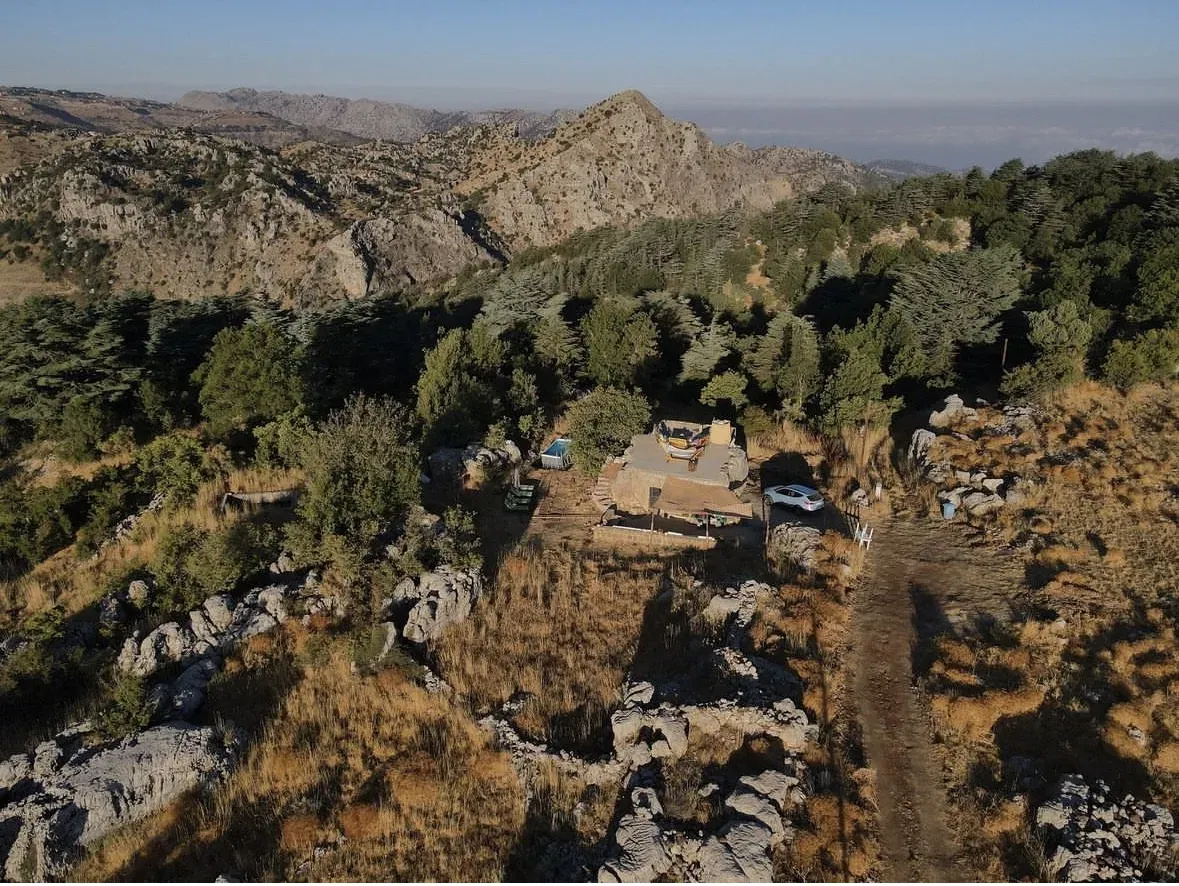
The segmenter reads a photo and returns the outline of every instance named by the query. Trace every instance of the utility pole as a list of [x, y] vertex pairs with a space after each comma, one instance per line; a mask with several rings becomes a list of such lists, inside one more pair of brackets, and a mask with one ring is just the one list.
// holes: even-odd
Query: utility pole
[[1003, 343], [1001, 359], [1001, 370], [1005, 369], [1005, 365], [1006, 361], [1008, 345], [1008, 339], [1004, 336]]
[[865, 467], [866, 455], [867, 430], [869, 417], [869, 403], [866, 402], [864, 411], [863, 424], [861, 428], [861, 451], [859, 463], [859, 468], [862, 469]]

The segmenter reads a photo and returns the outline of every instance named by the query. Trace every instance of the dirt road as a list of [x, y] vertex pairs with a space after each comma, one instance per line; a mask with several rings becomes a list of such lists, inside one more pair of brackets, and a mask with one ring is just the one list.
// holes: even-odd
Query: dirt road
[[894, 519], [877, 527], [864, 579], [855, 595], [850, 685], [869, 765], [875, 769], [885, 879], [903, 881], [947, 881], [976, 879], [963, 865], [947, 819], [946, 801], [940, 768], [931, 743], [928, 717], [913, 688], [913, 655], [918, 643], [954, 622], [981, 613], [999, 615], [1006, 610], [1008, 596], [1019, 586], [1019, 572], [1013, 561], [989, 549], [973, 547], [960, 529], [927, 520], [913, 521]]

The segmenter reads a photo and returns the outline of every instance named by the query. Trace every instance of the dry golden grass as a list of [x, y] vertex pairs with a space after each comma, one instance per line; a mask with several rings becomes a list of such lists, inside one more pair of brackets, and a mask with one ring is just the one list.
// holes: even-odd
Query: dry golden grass
[[131, 451], [122, 451], [104, 455], [101, 459], [76, 463], [65, 460], [54, 454], [55, 445], [48, 442], [40, 442], [24, 448], [17, 456], [17, 460], [25, 474], [37, 486], [52, 486], [64, 479], [74, 477], [90, 480], [101, 468], [127, 465], [131, 460]]
[[780, 596], [760, 607], [749, 630], [751, 644], [755, 654], [788, 665], [803, 681], [803, 706], [821, 725], [828, 726], [840, 712], [839, 705], [844, 680], [843, 665], [849, 637], [848, 621], [850, 612], [840, 589], [786, 585], [780, 588]]
[[761, 460], [783, 452], [795, 452], [800, 454], [809, 462], [813, 459], [821, 459], [825, 450], [821, 437], [803, 426], [790, 421], [782, 421], [772, 433], [754, 437], [748, 440], [748, 454], [751, 460]]
[[778, 850], [775, 857], [776, 879], [806, 882], [858, 881], [871, 880], [879, 873], [879, 846], [874, 835], [874, 820], [868, 804], [861, 802], [849, 802], [831, 794], [818, 794], [808, 798], [804, 812], [804, 821], [792, 840], [786, 841]]
[[[515, 722], [540, 737], [585, 740], [600, 725], [602, 715], [617, 703], [619, 689], [634, 658], [648, 603], [659, 591], [668, 562], [648, 554], [629, 559], [610, 554], [544, 550], [530, 544], [504, 555], [494, 584], [470, 619], [450, 629], [437, 649], [440, 667], [453, 687], [477, 706], [502, 703], [519, 691], [533, 696]], [[554, 718], [561, 718], [563, 734], [554, 736]]]
[[868, 488], [872, 485], [869, 481], [869, 473], [874, 470], [876, 477], [880, 475], [882, 467], [889, 464], [892, 441], [888, 427], [884, 425], [869, 425], [866, 429], [862, 426], [846, 427], [841, 429], [840, 438], [845, 458], [832, 460], [832, 479], [856, 479], [861, 487]]
[[849, 736], [848, 711], [844, 708], [847, 651], [850, 640], [850, 609], [845, 594], [864, 566], [864, 553], [853, 541], [829, 531], [817, 553], [813, 585], [781, 585], [778, 596], [760, 605], [748, 634], [753, 653], [791, 668], [803, 681], [803, 706], [825, 736], [822, 744], [807, 746], [806, 765], [827, 775], [809, 798], [794, 839], [783, 844], [774, 855], [776, 879], [825, 881], [874, 878], [880, 871], [880, 853], [875, 834], [874, 787], [869, 770], [855, 770], [846, 749], [858, 741]]
[[[1025, 816], [977, 786], [980, 769], [998, 773], [1002, 756], [1056, 748], [1053, 766], [1087, 766], [1127, 790], [1179, 802], [1179, 784], [1174, 777], [1179, 748], [1179, 665], [1175, 658], [1175, 612], [1170, 602], [1179, 592], [1179, 508], [1174, 507], [1174, 482], [1179, 473], [1179, 386], [1146, 385], [1126, 395], [1087, 382], [1054, 396], [1034, 428], [1020, 434], [1014, 453], [1009, 438], [988, 437], [981, 428], [997, 416], [983, 409], [976, 426], [959, 428], [969, 439], [941, 436], [938, 443], [959, 467], [1017, 474], [1034, 484], [1023, 504], [979, 521], [1000, 538], [1028, 544], [1029, 617], [1009, 631], [982, 631], [934, 643], [926, 681], [948, 771], [962, 788], [954, 794], [964, 834], [974, 834], [982, 868], [1001, 876], [1040, 876], [1035, 840], [1028, 836]], [[1026, 867], [1002, 868], [999, 858], [1018, 859]], [[1114, 699], [1112, 704], [1091, 701], [1093, 691]]]
[[1001, 718], [1026, 714], [1038, 709], [1045, 697], [1044, 689], [1037, 687], [1027, 687], [1009, 692], [993, 690], [974, 696], [952, 697], [945, 695], [935, 695], [932, 700], [932, 711], [948, 728], [960, 734], [969, 742], [989, 741], [992, 730]]
[[1159, 770], [1169, 775], [1179, 774], [1179, 740], [1168, 740], [1157, 747], [1152, 757], [1152, 763]]
[[[129, 844], [110, 843], [73, 873], [80, 878], [210, 879], [225, 870], [250, 879], [287, 880], [300, 876], [318, 880], [500, 880], [523, 823], [523, 796], [514, 770], [467, 715], [442, 698], [431, 696], [394, 668], [366, 678], [354, 676], [342, 650], [321, 667], [309, 670], [284, 700], [275, 718], [265, 725], [243, 764], [208, 802], [172, 811], [137, 828]], [[326, 845], [329, 851], [316, 860], [312, 849]]]

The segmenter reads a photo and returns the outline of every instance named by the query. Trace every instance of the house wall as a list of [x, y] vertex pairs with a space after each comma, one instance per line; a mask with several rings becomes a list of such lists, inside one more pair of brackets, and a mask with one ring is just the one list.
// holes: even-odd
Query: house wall
[[626, 513], [643, 514], [650, 512], [650, 492], [652, 488], [661, 489], [666, 479], [666, 475], [634, 468], [628, 467], [620, 471], [612, 486], [612, 496], [619, 510]]
[[679, 535], [642, 529], [604, 525], [593, 526], [593, 537], [595, 542], [612, 545], [621, 545], [630, 544], [651, 549], [712, 549], [718, 544], [716, 537], [688, 535]]

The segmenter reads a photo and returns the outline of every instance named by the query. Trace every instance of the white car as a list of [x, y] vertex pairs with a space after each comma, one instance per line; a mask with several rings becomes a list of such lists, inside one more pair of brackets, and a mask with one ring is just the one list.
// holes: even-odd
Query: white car
[[825, 503], [822, 495], [815, 489], [799, 484], [790, 484], [769, 487], [765, 489], [763, 495], [767, 504], [779, 504], [801, 511], [814, 512], [821, 510]]

